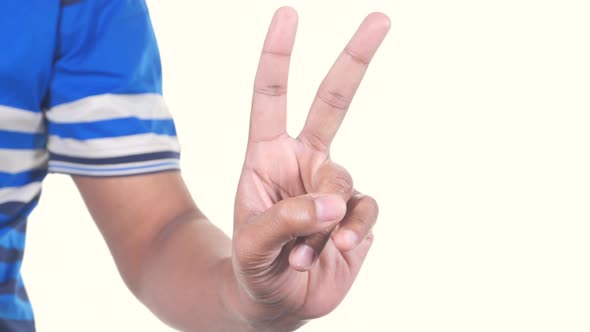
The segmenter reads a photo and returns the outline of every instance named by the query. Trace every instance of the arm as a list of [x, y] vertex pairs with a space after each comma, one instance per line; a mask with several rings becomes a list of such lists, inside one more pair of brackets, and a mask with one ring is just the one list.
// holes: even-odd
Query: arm
[[[158, 174], [111, 178], [73, 177], [109, 247], [124, 280], [132, 292], [160, 318], [167, 323], [182, 330], [199, 331], [243, 331], [244, 323], [227, 309], [220, 292], [227, 281], [219, 276], [231, 276], [228, 270], [231, 251], [231, 241], [224, 233], [210, 223], [193, 202], [178, 172], [167, 172]], [[226, 322], [221, 329], [218, 322]]]
[[234, 234], [231, 240], [209, 222], [193, 202], [178, 172], [107, 178], [75, 176], [74, 179], [103, 235], [129, 288], [162, 320], [179, 329], [189, 331], [293, 331], [310, 319], [326, 315], [342, 301], [360, 269], [373, 240], [371, 230], [377, 218], [377, 208], [374, 200], [355, 191], [349, 173], [329, 159], [329, 146], [345, 114], [370, 60], [388, 31], [389, 22], [382, 14], [373, 14], [366, 19], [338, 59], [319, 89], [302, 133], [295, 139], [285, 134], [287, 73], [297, 22], [296, 14], [290, 8], [277, 11], [266, 39], [255, 83], [247, 152], [235, 202]]

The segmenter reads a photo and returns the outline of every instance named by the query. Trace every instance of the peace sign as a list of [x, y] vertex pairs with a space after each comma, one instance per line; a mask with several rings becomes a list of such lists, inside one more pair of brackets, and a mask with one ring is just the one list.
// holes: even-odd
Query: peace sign
[[276, 12], [265, 40], [254, 85], [247, 153], [236, 197], [233, 245], [233, 267], [238, 289], [243, 295], [235, 305], [240, 307], [241, 312], [249, 312], [254, 320], [291, 318], [295, 327], [299, 321], [324, 315], [334, 309], [343, 298], [352, 284], [372, 243], [373, 238], [371, 230], [377, 218], [377, 205], [374, 200], [355, 191], [350, 174], [330, 159], [329, 149], [373, 56], [389, 30], [390, 22], [383, 13], [371, 13], [363, 22], [320, 85], [303, 129], [296, 139], [286, 134], [287, 92], [289, 65], [297, 27], [297, 14], [292, 8], [284, 7]]

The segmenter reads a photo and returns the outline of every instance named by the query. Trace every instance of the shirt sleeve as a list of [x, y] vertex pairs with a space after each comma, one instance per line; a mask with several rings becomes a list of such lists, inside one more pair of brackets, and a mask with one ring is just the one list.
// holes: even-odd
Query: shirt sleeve
[[91, 176], [117, 176], [150, 173], [179, 169], [180, 149], [173, 120], [162, 97], [161, 68], [159, 52], [145, 0], [94, 0], [67, 3], [62, 7], [57, 46], [51, 82], [45, 104], [48, 134], [49, 172]]

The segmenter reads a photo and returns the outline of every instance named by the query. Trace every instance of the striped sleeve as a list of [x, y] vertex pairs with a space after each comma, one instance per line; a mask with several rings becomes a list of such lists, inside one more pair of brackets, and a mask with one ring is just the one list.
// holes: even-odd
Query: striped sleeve
[[91, 176], [117, 176], [150, 173], [179, 169], [179, 159], [180, 149], [173, 120], [162, 96], [160, 57], [145, 0], [97, 1], [81, 1], [62, 8], [59, 36], [60, 41], [45, 112], [48, 134], [49, 172]]

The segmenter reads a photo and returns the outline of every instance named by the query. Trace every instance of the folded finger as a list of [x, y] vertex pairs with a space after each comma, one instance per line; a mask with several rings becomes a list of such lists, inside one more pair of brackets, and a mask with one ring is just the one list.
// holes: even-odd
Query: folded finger
[[347, 213], [340, 225], [339, 229], [333, 235], [333, 239], [336, 246], [339, 250], [344, 252], [349, 251], [355, 248], [366, 239], [370, 235], [378, 217], [378, 203], [371, 197], [356, 192], [348, 203]]

